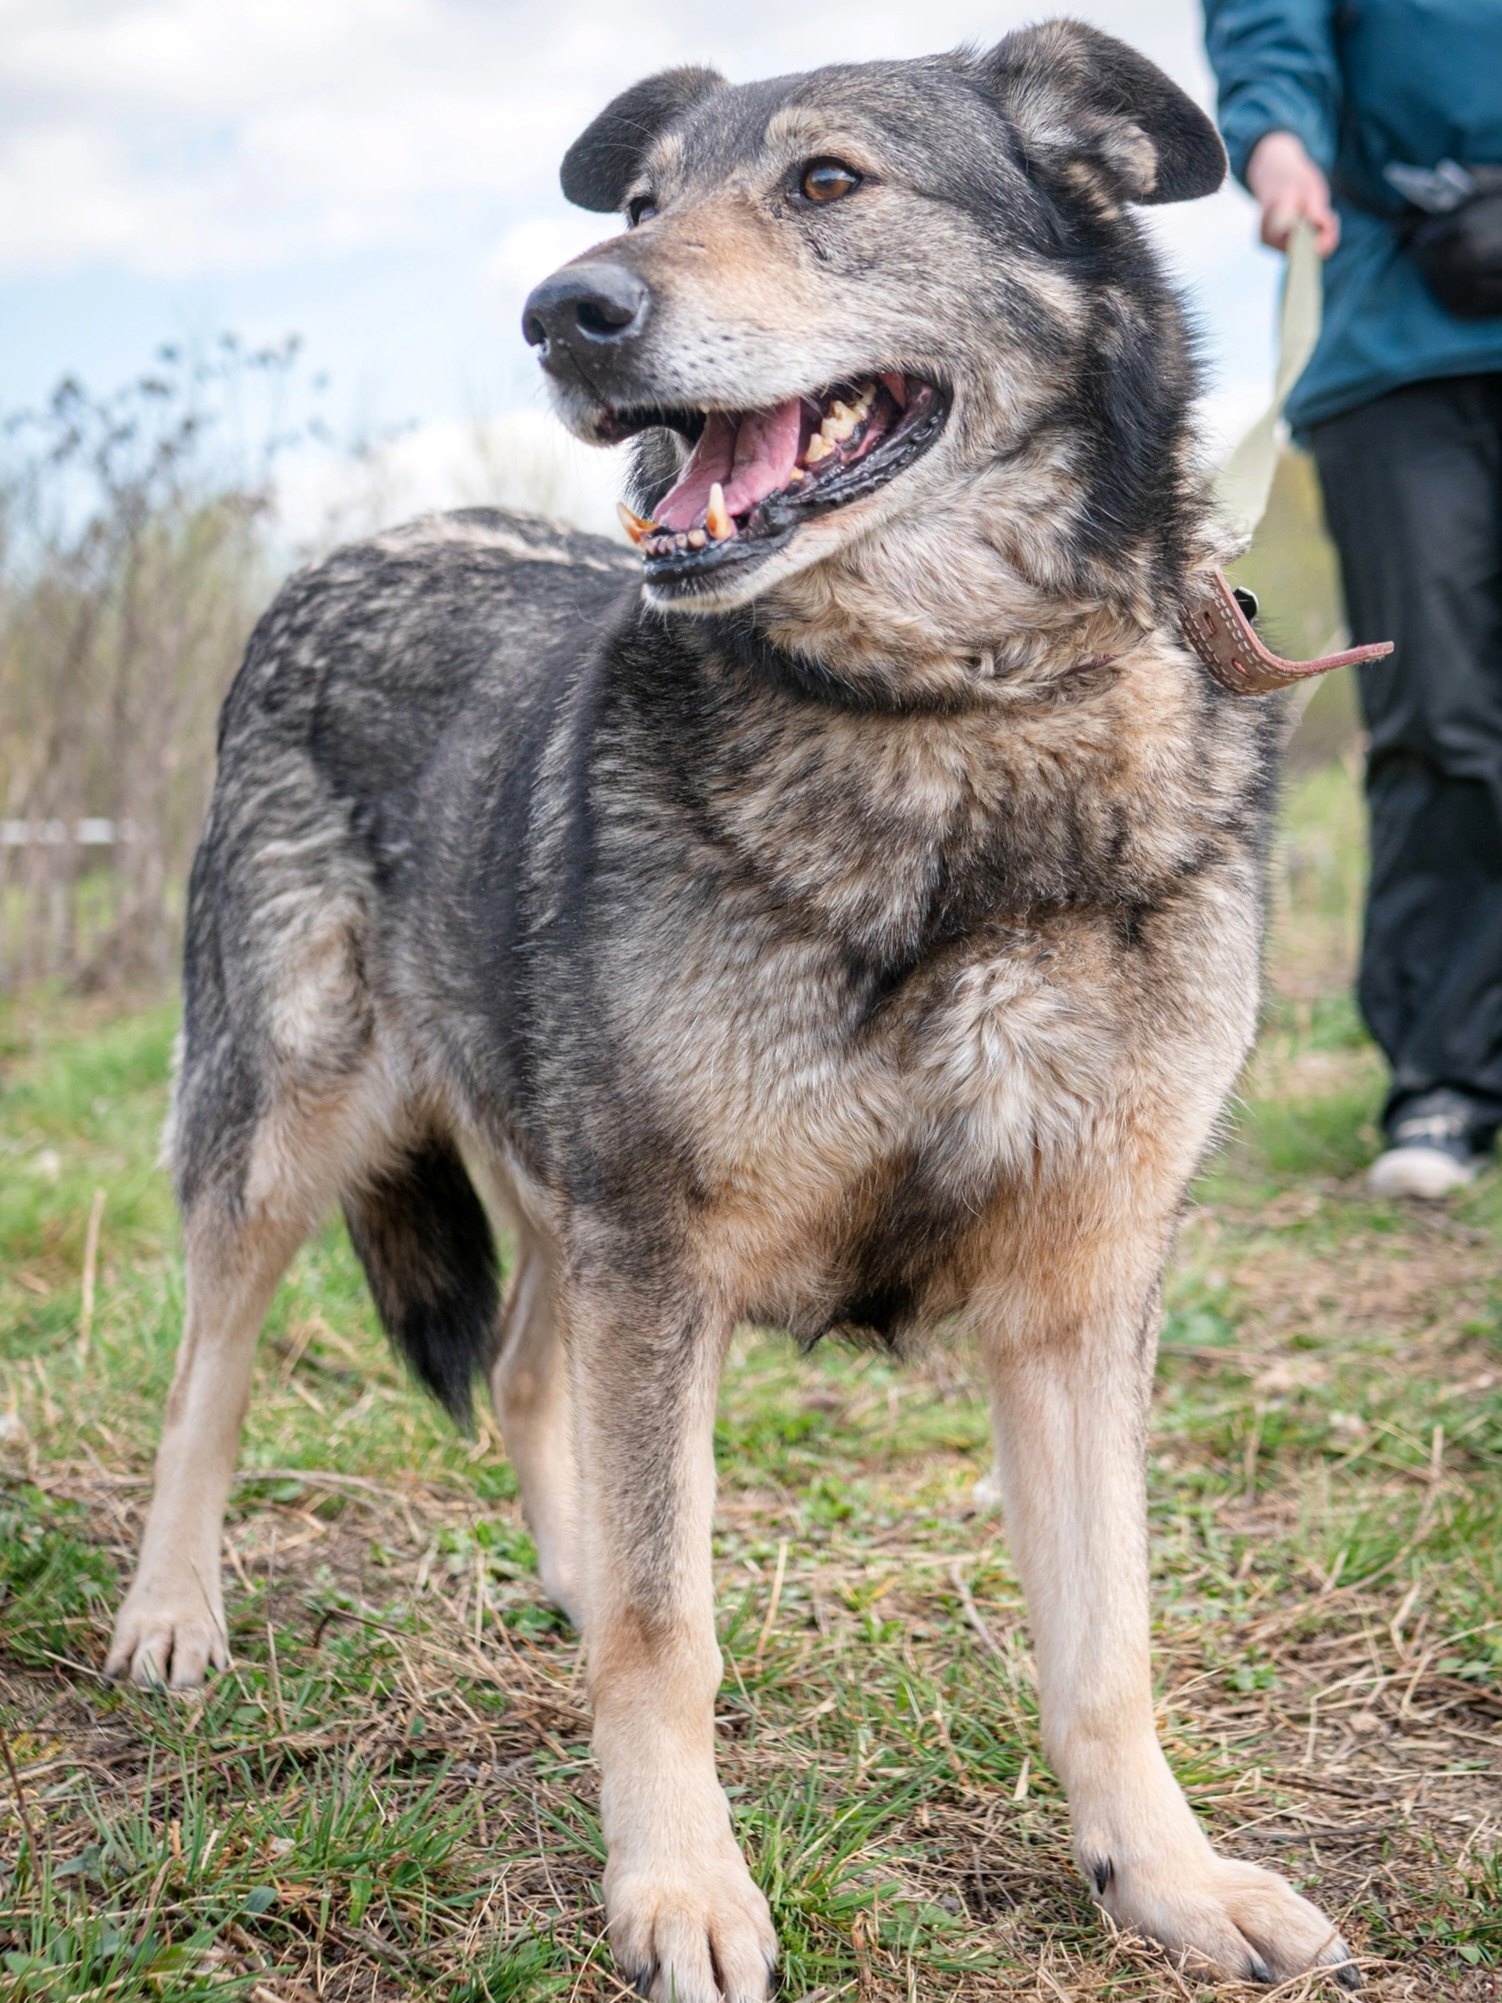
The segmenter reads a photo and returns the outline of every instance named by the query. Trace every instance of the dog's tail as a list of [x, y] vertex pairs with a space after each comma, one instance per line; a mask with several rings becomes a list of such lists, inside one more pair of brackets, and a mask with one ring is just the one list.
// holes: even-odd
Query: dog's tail
[[430, 1137], [409, 1149], [395, 1166], [343, 1195], [343, 1208], [352, 1243], [364, 1269], [383, 1325], [393, 1344], [417, 1376], [461, 1426], [472, 1418], [472, 1380], [490, 1364], [496, 1331], [499, 1295], [497, 1255], [489, 1220], [456, 1149], [447, 1138]]

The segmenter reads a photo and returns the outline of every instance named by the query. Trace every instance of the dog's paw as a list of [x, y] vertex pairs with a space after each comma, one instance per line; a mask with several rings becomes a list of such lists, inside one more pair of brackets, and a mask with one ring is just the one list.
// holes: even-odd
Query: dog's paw
[[1258, 1984], [1281, 1984], [1317, 1968], [1330, 1968], [1336, 1981], [1350, 1990], [1360, 1987], [1360, 1974], [1335, 1926], [1279, 1876], [1253, 1865], [1211, 1856], [1185, 1869], [1165, 1866], [1160, 1873], [1139, 1867], [1118, 1873], [1106, 1859], [1089, 1869], [1099, 1898], [1120, 1926], [1131, 1928], [1202, 1967], [1208, 1962], [1219, 1974]]
[[200, 1686], [210, 1671], [228, 1668], [230, 1659], [227, 1632], [222, 1610], [205, 1604], [201, 1593], [185, 1604], [162, 1595], [138, 1595], [132, 1590], [118, 1611], [104, 1674], [113, 1679], [129, 1679], [141, 1687], [186, 1690]]
[[651, 2003], [764, 2003], [771, 1994], [777, 1944], [767, 1901], [752, 1879], [738, 1849], [730, 1839], [712, 1859], [687, 1865], [681, 1859], [668, 1868], [608, 1868], [605, 1887], [607, 1920], [612, 1951], [625, 1978]]

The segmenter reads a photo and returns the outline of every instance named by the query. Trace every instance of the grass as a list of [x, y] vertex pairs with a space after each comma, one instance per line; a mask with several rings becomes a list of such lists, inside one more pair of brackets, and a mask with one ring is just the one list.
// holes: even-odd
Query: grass
[[[492, 1432], [458, 1438], [392, 1366], [343, 1238], [333, 1230], [303, 1253], [270, 1317], [227, 1539], [235, 1671], [177, 1703], [104, 1685], [97, 1670], [139, 1523], [182, 1302], [171, 1204], [154, 1160], [174, 1013], [30, 993], [0, 1012], [0, 1994], [20, 1999], [408, 1999], [592, 2002], [624, 1996], [600, 1940], [600, 1842], [575, 1639], [539, 1599], [513, 1481]], [[1335, 765], [1302, 780], [1289, 806], [1267, 1027], [1228, 1146], [1205, 1178], [1173, 1271], [1156, 1414], [1152, 1480], [1160, 1717], [1171, 1759], [1221, 1842], [1314, 1886], [1362, 1955], [1372, 1998], [1496, 1998], [1502, 1962], [1502, 1176], [1435, 1214], [1375, 1204], [1360, 1188], [1382, 1077], [1348, 1001], [1360, 835], [1352, 775]], [[940, 1354], [921, 1368], [746, 1336], [728, 1374], [720, 1427], [721, 1748], [738, 1826], [781, 1928], [784, 1995], [855, 2002], [1225, 1996], [1102, 1923], [1071, 1873], [1060, 1794], [1042, 1762], [1022, 1607], [998, 1524], [966, 1515], [987, 1429], [964, 1359]]]

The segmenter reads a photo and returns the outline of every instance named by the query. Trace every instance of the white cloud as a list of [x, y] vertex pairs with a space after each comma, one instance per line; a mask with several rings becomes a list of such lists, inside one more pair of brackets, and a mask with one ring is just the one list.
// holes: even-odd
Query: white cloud
[[[1035, 11], [1022, 0], [938, 0], [926, 9], [838, 0], [813, 13], [789, 0], [711, 16], [634, 0], [569, 0], [555, 6], [464, 0], [0, 0], [5, 61], [0, 93], [0, 270], [63, 269], [93, 258], [156, 274], [227, 270], [413, 236], [444, 199], [502, 204], [533, 213], [562, 210], [554, 173], [562, 148], [603, 101], [645, 69], [707, 56], [740, 78], [832, 60], [913, 53], [965, 39], [988, 40]], [[1087, 13], [1133, 38], [1204, 94], [1191, 0], [1101, 0]]]
[[557, 118], [585, 121], [596, 95], [558, 70], [558, 40], [532, 50], [505, 25], [508, 12], [453, 0], [311, 0], [311, 4], [114, 0], [10, 0], [0, 11], [6, 59], [0, 95], [0, 271], [57, 270], [96, 258], [157, 275], [243, 269], [326, 251], [411, 240], [444, 199], [492, 203], [530, 197], [556, 203]]

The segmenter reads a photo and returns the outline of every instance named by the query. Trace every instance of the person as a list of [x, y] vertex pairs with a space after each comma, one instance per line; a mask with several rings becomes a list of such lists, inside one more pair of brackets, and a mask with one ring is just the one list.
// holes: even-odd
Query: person
[[[1385, 1148], [1369, 1174], [1377, 1193], [1435, 1199], [1472, 1180], [1502, 1122], [1502, 319], [1495, 296], [1502, 269], [1452, 311], [1421, 264], [1412, 231], [1422, 212], [1408, 197], [1441, 203], [1479, 178], [1468, 171], [1502, 161], [1502, 3], [1482, 0], [1206, 0], [1207, 48], [1219, 87], [1219, 117], [1233, 168], [1260, 205], [1262, 241], [1283, 250], [1297, 222], [1309, 223], [1325, 265], [1322, 335], [1286, 409], [1295, 439], [1314, 453], [1353, 632], [1396, 641], [1395, 654], [1358, 671], [1366, 735], [1371, 862], [1358, 990], [1361, 1011], [1392, 1072], [1383, 1118]], [[1502, 194], [1466, 209], [1464, 229], [1496, 228]]]

